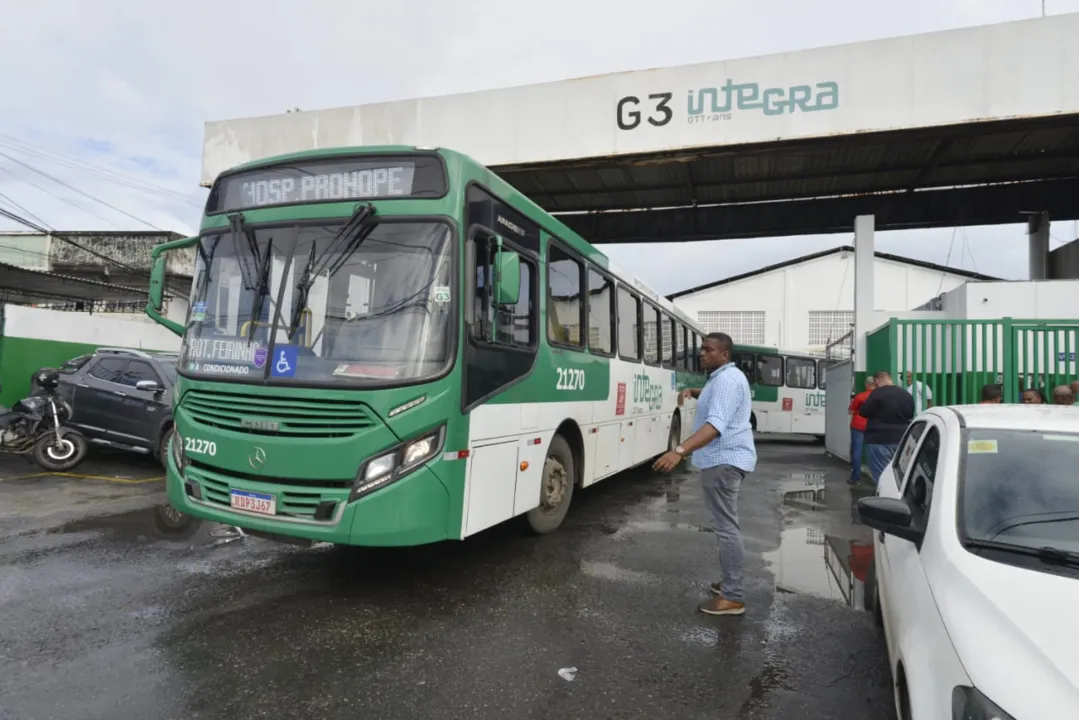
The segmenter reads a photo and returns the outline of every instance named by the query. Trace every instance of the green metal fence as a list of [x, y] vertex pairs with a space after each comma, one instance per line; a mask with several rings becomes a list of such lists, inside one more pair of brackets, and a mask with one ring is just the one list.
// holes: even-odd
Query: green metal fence
[[1053, 387], [1078, 380], [1076, 354], [1079, 343], [1079, 320], [1040, 321], [1003, 318], [991, 320], [915, 320], [893, 319], [867, 336], [867, 371], [889, 370], [898, 383], [905, 381], [907, 373], [932, 389], [934, 405], [976, 403], [980, 401], [982, 386], [997, 382], [1003, 386], [1005, 402], [1018, 402], [1024, 388], [1042, 388], [1048, 398]]

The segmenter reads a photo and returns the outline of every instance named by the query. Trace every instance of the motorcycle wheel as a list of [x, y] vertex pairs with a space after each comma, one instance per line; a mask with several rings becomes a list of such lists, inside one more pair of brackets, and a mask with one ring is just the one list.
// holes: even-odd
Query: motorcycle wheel
[[86, 454], [88, 447], [86, 440], [79, 434], [70, 432], [63, 435], [58, 444], [53, 433], [49, 433], [41, 437], [34, 446], [33, 455], [35, 462], [44, 469], [54, 472], [62, 472], [72, 469], [82, 461]]

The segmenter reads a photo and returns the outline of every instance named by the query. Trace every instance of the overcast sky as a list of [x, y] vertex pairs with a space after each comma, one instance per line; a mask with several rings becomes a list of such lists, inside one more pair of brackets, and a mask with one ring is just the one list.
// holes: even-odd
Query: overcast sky
[[[8, 4], [0, 32], [0, 207], [28, 211], [50, 228], [73, 230], [158, 228], [191, 233], [197, 226], [204, 191], [198, 187], [204, 121], [276, 113], [296, 106], [307, 110], [495, 88], [621, 71], [737, 58], [1039, 16], [1042, 0], [742, 0], [550, 0], [540, 3], [506, 0], [303, 0], [189, 0], [179, 3], [95, 0], [92, 12], [85, 0], [49, 0]], [[606, 246], [614, 261], [666, 293], [852, 241], [847, 234], [656, 246]], [[1009, 278], [1024, 278], [1028, 259], [1023, 226], [878, 233], [877, 249]], [[1079, 236], [1073, 222], [1053, 224], [1051, 248]], [[1079, 0], [1046, 0], [1047, 14], [1079, 11]], [[17, 229], [0, 217], [0, 229]]]

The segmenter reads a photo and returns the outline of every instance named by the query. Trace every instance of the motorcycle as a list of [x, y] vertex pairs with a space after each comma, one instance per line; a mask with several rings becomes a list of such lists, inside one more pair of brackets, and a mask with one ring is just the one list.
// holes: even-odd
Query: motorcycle
[[59, 375], [55, 370], [45, 369], [35, 374], [34, 383], [44, 392], [32, 395], [18, 402], [8, 411], [0, 412], [0, 452], [22, 455], [31, 455], [36, 463], [47, 471], [62, 472], [72, 469], [81, 462], [87, 453], [88, 442], [80, 432], [65, 426], [73, 414], [73, 409], [67, 401], [57, 396], [55, 391], [59, 384]]

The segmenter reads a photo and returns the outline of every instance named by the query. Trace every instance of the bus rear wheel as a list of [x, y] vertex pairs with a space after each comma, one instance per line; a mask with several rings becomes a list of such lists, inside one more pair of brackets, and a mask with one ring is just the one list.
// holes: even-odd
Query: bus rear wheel
[[576, 471], [573, 453], [569, 444], [561, 435], [555, 435], [549, 448], [542, 472], [539, 506], [528, 512], [525, 517], [528, 528], [535, 534], [547, 534], [556, 530], [562, 523], [570, 505], [576, 481]]

